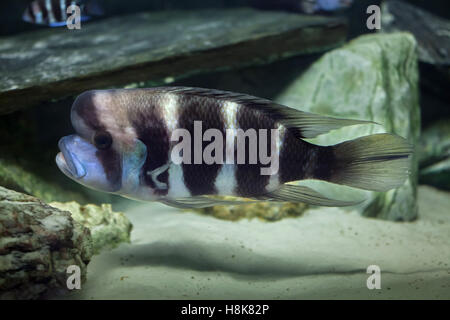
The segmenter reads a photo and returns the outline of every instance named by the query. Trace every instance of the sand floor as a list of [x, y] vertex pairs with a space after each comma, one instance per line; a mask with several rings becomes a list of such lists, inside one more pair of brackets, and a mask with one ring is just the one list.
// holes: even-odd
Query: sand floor
[[[360, 217], [356, 212], [348, 212], [335, 208], [320, 208], [308, 210], [303, 217], [270, 223], [257, 220], [230, 222], [187, 212], [183, 212], [158, 204], [141, 205], [127, 212], [134, 226], [131, 244], [122, 244], [117, 248], [94, 257], [88, 268], [88, 279], [81, 289], [64, 297], [70, 299], [421, 299], [450, 299], [450, 194], [422, 185], [419, 190], [419, 203], [420, 219], [412, 223], [397, 223]], [[381, 271], [381, 289], [368, 290], [366, 283], [369, 276], [367, 269], [369, 265], [378, 265]]]

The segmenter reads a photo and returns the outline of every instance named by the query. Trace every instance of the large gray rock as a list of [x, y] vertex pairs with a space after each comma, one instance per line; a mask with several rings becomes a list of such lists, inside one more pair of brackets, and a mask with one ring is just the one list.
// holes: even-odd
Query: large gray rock
[[[413, 145], [417, 144], [420, 131], [420, 114], [418, 96], [417, 46], [414, 37], [407, 33], [365, 35], [356, 39], [347, 45], [326, 54], [309, 68], [305, 73], [290, 84], [275, 100], [284, 104], [305, 111], [342, 118], [370, 120], [382, 124], [382, 126], [368, 125], [348, 127], [321, 136], [311, 141], [324, 145], [330, 145], [359, 137], [384, 131], [397, 134], [409, 140]], [[364, 214], [391, 220], [412, 220], [417, 217], [416, 191], [418, 170], [416, 155], [414, 155], [411, 176], [402, 187], [383, 193], [365, 193], [371, 200], [363, 209]], [[335, 197], [350, 192], [344, 187], [330, 187]]]
[[86, 280], [86, 267], [92, 256], [105, 249], [112, 249], [122, 242], [129, 242], [132, 225], [123, 213], [112, 211], [111, 205], [91, 205], [81, 206], [75, 202], [45, 204], [36, 198], [4, 188], [0, 186], [0, 299], [30, 299], [37, 298], [52, 290], [67, 290], [66, 282], [68, 277], [67, 268], [72, 265], [80, 267], [82, 283]]
[[335, 47], [345, 41], [347, 28], [345, 20], [330, 17], [308, 16], [278, 12], [264, 12], [247, 9], [150, 12], [112, 18], [81, 25], [81, 30], [72, 30], [51, 28], [0, 39], [0, 114], [11, 112], [20, 108], [79, 93], [88, 89], [120, 86], [142, 81], [156, 85], [177, 77], [219, 69], [228, 69], [254, 64], [260, 64], [300, 54], [319, 52]]
[[77, 223], [72, 218], [69, 212], [59, 210], [48, 205], [33, 197], [0, 187], [0, 299], [34, 299], [51, 290], [58, 289], [68, 289], [66, 284], [68, 276], [67, 268], [73, 264], [80, 268], [82, 282], [86, 277], [86, 267], [92, 257], [92, 247], [90, 233], [88, 229]]

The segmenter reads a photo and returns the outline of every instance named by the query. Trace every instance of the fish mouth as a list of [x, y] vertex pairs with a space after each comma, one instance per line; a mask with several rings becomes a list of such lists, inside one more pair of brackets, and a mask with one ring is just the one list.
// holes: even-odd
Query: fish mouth
[[86, 171], [84, 167], [78, 159], [74, 153], [70, 152], [68, 145], [70, 137], [62, 137], [58, 143], [59, 148], [61, 152], [57, 153], [56, 160], [57, 166], [67, 175], [74, 178], [79, 179], [83, 178], [86, 174]]

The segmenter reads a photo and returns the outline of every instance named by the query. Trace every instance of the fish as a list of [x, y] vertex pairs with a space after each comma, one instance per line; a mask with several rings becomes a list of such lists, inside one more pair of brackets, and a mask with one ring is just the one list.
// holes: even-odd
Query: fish
[[[86, 187], [141, 201], [156, 201], [178, 208], [202, 208], [218, 205], [233, 205], [252, 202], [300, 202], [321, 206], [350, 206], [361, 202], [330, 199], [310, 188], [292, 183], [307, 179], [315, 179], [362, 189], [383, 192], [403, 185], [410, 172], [412, 145], [403, 137], [387, 133], [369, 135], [329, 146], [314, 145], [306, 140], [342, 127], [374, 123], [366, 120], [341, 119], [305, 112], [264, 99], [244, 94], [212, 89], [184, 87], [157, 87], [153, 88], [94, 90], [84, 92], [75, 99], [71, 109], [71, 122], [76, 134], [63, 137], [57, 142], [60, 150], [56, 157], [56, 164], [65, 175]], [[225, 198], [219, 196], [232, 196], [232, 200]]]
[[301, 9], [306, 13], [314, 13], [318, 11], [325, 11], [330, 12], [343, 9], [348, 8], [353, 4], [353, 0], [303, 0], [301, 3]]
[[96, 15], [98, 16], [103, 15], [103, 11], [96, 1], [68, 0], [34, 0], [28, 5], [23, 14], [22, 18], [25, 22], [52, 27], [59, 27], [67, 25], [67, 20], [71, 14], [67, 14], [67, 8], [73, 5], [76, 5], [80, 7], [81, 14], [80, 21], [82, 22], [90, 20], [92, 16]]
[[353, 4], [353, 0], [252, 0], [251, 4], [255, 7], [263, 9], [280, 9], [309, 14], [313, 14], [319, 12], [331, 12], [343, 9], [349, 8]]

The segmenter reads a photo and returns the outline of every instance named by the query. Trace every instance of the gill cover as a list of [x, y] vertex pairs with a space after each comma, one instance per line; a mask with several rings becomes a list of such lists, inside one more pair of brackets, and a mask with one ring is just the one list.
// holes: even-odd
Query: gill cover
[[131, 147], [129, 151], [123, 151], [122, 156], [122, 188], [120, 193], [134, 194], [138, 192], [137, 190], [140, 186], [140, 175], [141, 169], [145, 162], [147, 157], [147, 148], [145, 144], [140, 140], [136, 139], [133, 146]]

